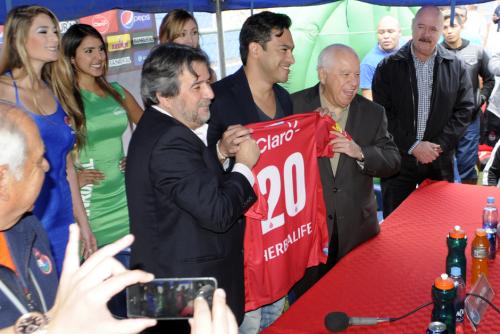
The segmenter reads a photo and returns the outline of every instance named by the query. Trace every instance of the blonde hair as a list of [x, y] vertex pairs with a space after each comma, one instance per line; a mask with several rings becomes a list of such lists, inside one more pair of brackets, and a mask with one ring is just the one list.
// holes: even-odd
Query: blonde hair
[[[36, 5], [20, 6], [12, 9], [9, 13], [5, 24], [4, 35], [4, 44], [0, 58], [0, 73], [4, 74], [8, 71], [14, 69], [23, 69], [33, 85], [37, 80], [35, 70], [30, 62], [26, 46], [29, 30], [31, 28], [34, 18], [42, 14], [49, 16], [57, 30], [57, 35], [60, 37], [59, 23], [56, 16], [48, 9], [44, 7]], [[85, 121], [84, 116], [78, 103], [74, 97], [74, 78], [72, 69], [67, 59], [63, 56], [61, 48], [59, 48], [60, 55], [56, 61], [47, 63], [42, 67], [41, 79], [48, 84], [57, 98], [60, 102], [64, 110], [69, 117], [72, 125], [77, 134], [77, 147], [82, 146], [85, 140]]]
[[193, 15], [186, 11], [182, 9], [174, 9], [167, 14], [163, 19], [160, 26], [159, 33], [159, 39], [161, 44], [172, 42], [177, 38], [181, 36], [184, 25], [190, 20], [192, 20], [198, 29], [198, 25]]

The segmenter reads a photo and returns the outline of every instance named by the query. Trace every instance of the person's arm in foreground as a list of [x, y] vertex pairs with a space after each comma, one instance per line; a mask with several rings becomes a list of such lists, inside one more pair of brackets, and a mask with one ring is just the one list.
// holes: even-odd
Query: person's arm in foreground
[[[107, 307], [107, 303], [111, 297], [126, 287], [135, 283], [151, 281], [155, 276], [140, 270], [126, 270], [113, 256], [123, 249], [130, 246], [133, 241], [133, 235], [128, 235], [114, 243], [106, 246], [94, 253], [80, 267], [79, 242], [79, 229], [76, 224], [72, 224], [60, 282], [54, 307], [47, 314], [49, 323], [46, 329], [48, 333], [53, 334], [71, 333], [76, 334], [127, 334], [138, 333], [146, 328], [157, 324], [155, 319], [134, 319], [118, 320], [113, 317]], [[15, 333], [13, 327], [0, 330], [0, 334], [6, 334]]]

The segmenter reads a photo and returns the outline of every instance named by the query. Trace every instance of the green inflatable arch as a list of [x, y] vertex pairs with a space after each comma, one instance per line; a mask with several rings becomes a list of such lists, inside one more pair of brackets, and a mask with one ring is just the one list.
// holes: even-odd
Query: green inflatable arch
[[305, 7], [285, 8], [281, 11], [290, 16], [293, 22], [291, 29], [295, 45], [294, 55], [296, 62], [292, 67], [288, 82], [283, 85], [290, 93], [315, 85], [318, 81], [316, 68], [317, 58], [323, 48], [334, 43], [342, 43], [353, 47], [361, 58], [377, 43], [376, 30], [379, 19], [387, 15], [395, 16], [400, 22], [403, 36], [411, 36], [411, 21], [418, 7], [399, 7], [377, 6], [358, 1], [345, 0], [319, 6]]

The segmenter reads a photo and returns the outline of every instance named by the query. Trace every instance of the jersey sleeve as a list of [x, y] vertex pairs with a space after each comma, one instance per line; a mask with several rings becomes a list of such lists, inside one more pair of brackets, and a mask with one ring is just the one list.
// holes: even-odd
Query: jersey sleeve
[[333, 151], [332, 146], [328, 144], [332, 138], [330, 131], [335, 125], [335, 123], [331, 117], [327, 116], [320, 117], [317, 113], [316, 130], [316, 139], [317, 157], [333, 157]]

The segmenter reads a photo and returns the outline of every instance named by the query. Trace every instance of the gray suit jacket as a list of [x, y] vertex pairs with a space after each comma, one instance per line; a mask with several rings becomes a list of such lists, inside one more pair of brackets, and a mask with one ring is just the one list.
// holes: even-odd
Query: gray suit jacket
[[[379, 233], [379, 226], [377, 218], [377, 206], [373, 189], [373, 177], [388, 177], [399, 171], [401, 159], [400, 155], [391, 135], [387, 132], [387, 120], [383, 107], [370, 101], [362, 96], [357, 95], [351, 103], [347, 122], [345, 130], [351, 135], [353, 139], [361, 148], [365, 157], [364, 168], [360, 167], [356, 160], [344, 154], [340, 156], [337, 172], [334, 177], [329, 158], [319, 158], [319, 165], [327, 214], [327, 220], [330, 236], [333, 230], [334, 217], [337, 217], [337, 230], [339, 243], [338, 260], [358, 245]], [[291, 96], [295, 113], [308, 112], [320, 107], [319, 84], [315, 86], [296, 93]]]

